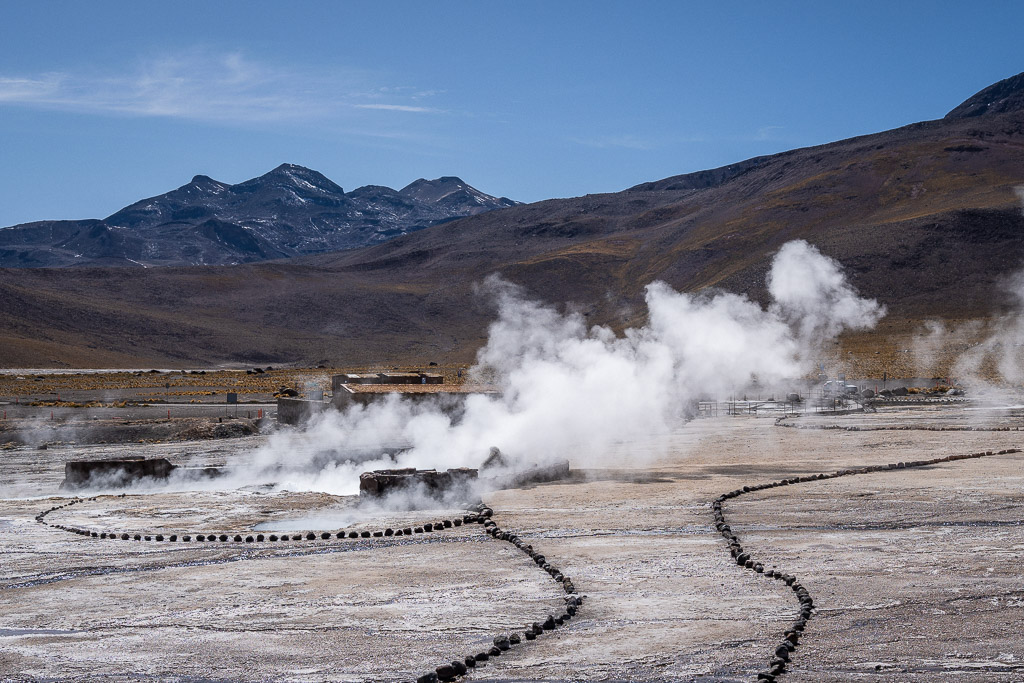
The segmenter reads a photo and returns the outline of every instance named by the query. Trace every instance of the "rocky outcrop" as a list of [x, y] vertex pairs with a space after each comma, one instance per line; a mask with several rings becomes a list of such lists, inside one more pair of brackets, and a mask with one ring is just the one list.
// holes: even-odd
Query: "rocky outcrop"
[[949, 112], [944, 119], [962, 119], [1024, 110], [1024, 72], [998, 82], [981, 90]]

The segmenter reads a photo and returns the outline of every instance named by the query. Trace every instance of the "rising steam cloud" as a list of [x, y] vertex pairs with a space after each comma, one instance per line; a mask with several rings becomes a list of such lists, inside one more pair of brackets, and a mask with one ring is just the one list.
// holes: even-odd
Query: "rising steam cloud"
[[776, 255], [769, 277], [769, 292], [774, 300], [773, 311], [790, 325], [804, 349], [816, 347], [847, 329], [863, 329], [872, 327], [885, 313], [884, 307], [874, 300], [859, 298], [836, 262], [824, 256], [815, 248], [803, 240], [787, 242]]
[[1024, 383], [1024, 272], [1018, 272], [1003, 282], [1003, 286], [1010, 299], [1009, 311], [989, 321], [971, 321], [955, 326], [948, 326], [939, 321], [927, 321], [925, 328], [927, 333], [915, 342], [916, 361], [924, 368], [930, 370], [940, 359], [942, 351], [960, 349], [950, 367], [950, 375], [955, 381], [968, 384], [974, 389], [992, 394], [1000, 393], [998, 386], [1009, 384], [1018, 386]]
[[[919, 371], [931, 373], [942, 363], [944, 354], [954, 352], [954, 358], [949, 367], [949, 373], [955, 382], [968, 384], [975, 390], [995, 396], [1004, 393], [1007, 384], [1019, 386], [1024, 383], [1024, 268], [1002, 280], [1001, 288], [1008, 297], [1010, 304], [1004, 313], [988, 321], [977, 320], [951, 326], [937, 320], [926, 321], [924, 331], [914, 342], [914, 355]], [[1022, 213], [1024, 213], [1024, 187], [1016, 187], [1015, 192], [1022, 202]]]
[[[846, 329], [872, 327], [884, 312], [876, 302], [859, 298], [844, 277], [838, 264], [804, 241], [785, 244], [774, 259], [768, 286], [774, 302], [766, 309], [742, 296], [729, 293], [681, 294], [660, 281], [646, 286], [647, 324], [617, 335], [607, 327], [588, 326], [583, 316], [528, 299], [520, 288], [494, 277], [482, 287], [497, 303], [498, 317], [490, 326], [487, 344], [479, 351], [475, 372], [494, 380], [503, 392], [499, 397], [471, 395], [456, 418], [434, 405], [415, 404], [393, 397], [382, 403], [322, 415], [304, 431], [277, 434], [255, 455], [256, 477], [272, 472], [280, 488], [350, 494], [358, 490], [358, 473], [380, 467], [477, 467], [493, 445], [520, 462], [541, 462], [562, 457], [580, 466], [605, 464], [616, 443], [665, 434], [677, 427], [700, 396], [724, 396], [757, 382], [764, 387], [801, 376], [816, 353], [816, 345]], [[358, 462], [346, 461], [339, 452], [382, 450], [397, 452], [395, 457]]]

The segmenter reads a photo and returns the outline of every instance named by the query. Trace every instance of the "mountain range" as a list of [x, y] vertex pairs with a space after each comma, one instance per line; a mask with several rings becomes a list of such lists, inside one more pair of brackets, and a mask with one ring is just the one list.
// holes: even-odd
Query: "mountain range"
[[476, 286], [492, 272], [523, 286], [531, 296], [554, 303], [568, 302], [591, 321], [618, 330], [644, 322], [643, 287], [659, 279], [682, 291], [724, 289], [766, 302], [765, 278], [774, 253], [788, 240], [802, 237], [842, 263], [856, 290], [885, 304], [890, 312], [877, 331], [865, 336], [847, 335], [837, 349], [900, 354], [910, 347], [928, 319], [985, 321], [1014, 303], [1003, 283], [1024, 265], [1024, 220], [1019, 193], [1024, 185], [1024, 73], [984, 89], [940, 118], [879, 133], [747, 160], [719, 168], [642, 183], [623, 191], [520, 205], [445, 222], [362, 248], [231, 266], [148, 268], [27, 268], [0, 270], [0, 363], [9, 367], [191, 365], [226, 363], [320, 363], [349, 366], [373, 362], [470, 361], [495, 313]]
[[368, 246], [449, 220], [516, 205], [518, 201], [486, 195], [455, 176], [431, 180], [419, 179], [399, 191], [383, 186], [368, 185], [347, 192], [318, 172], [296, 165], [284, 164], [261, 176], [232, 186], [198, 174], [189, 183], [170, 192], [136, 202], [101, 220], [40, 221], [0, 229], [0, 267], [127, 266], [170, 266], [235, 264]]

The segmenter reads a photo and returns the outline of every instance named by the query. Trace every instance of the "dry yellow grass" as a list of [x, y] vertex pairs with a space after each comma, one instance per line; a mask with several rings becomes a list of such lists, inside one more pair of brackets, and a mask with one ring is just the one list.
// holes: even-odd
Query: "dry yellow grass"
[[[443, 375], [445, 385], [458, 385], [464, 382], [467, 365], [431, 366], [427, 363], [415, 365], [382, 365], [334, 368], [309, 368], [277, 369], [257, 374], [249, 374], [244, 370], [210, 370], [200, 374], [195, 371], [153, 372], [149, 371], [97, 372], [86, 371], [56, 374], [0, 374], [0, 396], [9, 397], [85, 392], [119, 391], [153, 389], [153, 391], [136, 391], [136, 402], [157, 401], [163, 398], [193, 396], [217, 396], [227, 392], [271, 396], [282, 387], [294, 388], [302, 394], [317, 390], [330, 390], [331, 375], [346, 373], [423, 370]], [[73, 408], [72, 403], [55, 398], [45, 405], [65, 405]]]

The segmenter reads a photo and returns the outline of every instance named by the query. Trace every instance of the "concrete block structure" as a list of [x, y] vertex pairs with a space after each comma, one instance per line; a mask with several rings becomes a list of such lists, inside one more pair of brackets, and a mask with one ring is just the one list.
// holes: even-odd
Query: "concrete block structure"
[[277, 419], [280, 424], [298, 425], [308, 420], [313, 416], [329, 408], [331, 404], [327, 402], [296, 398], [278, 397], [277, 402]]
[[381, 497], [393, 492], [419, 488], [428, 494], [447, 493], [465, 493], [469, 491], [469, 485], [477, 479], [478, 470], [469, 468], [456, 468], [441, 472], [434, 470], [418, 470], [413, 467], [403, 469], [377, 470], [365, 473], [360, 476], [360, 496]]
[[166, 480], [175, 467], [165, 458], [146, 459], [140, 457], [109, 460], [69, 461], [65, 465], [65, 478], [59, 488], [72, 490], [91, 486], [102, 486], [113, 487], [122, 486], [130, 482], [145, 479]]
[[173, 473], [183, 481], [195, 481], [217, 477], [224, 473], [221, 467], [184, 467], [173, 464], [165, 458], [126, 457], [108, 460], [92, 460], [70, 461], [65, 464], [65, 478], [59, 488], [63, 490], [74, 490], [92, 487], [113, 488], [128, 487], [136, 483], [147, 481], [154, 483], [165, 482]]

